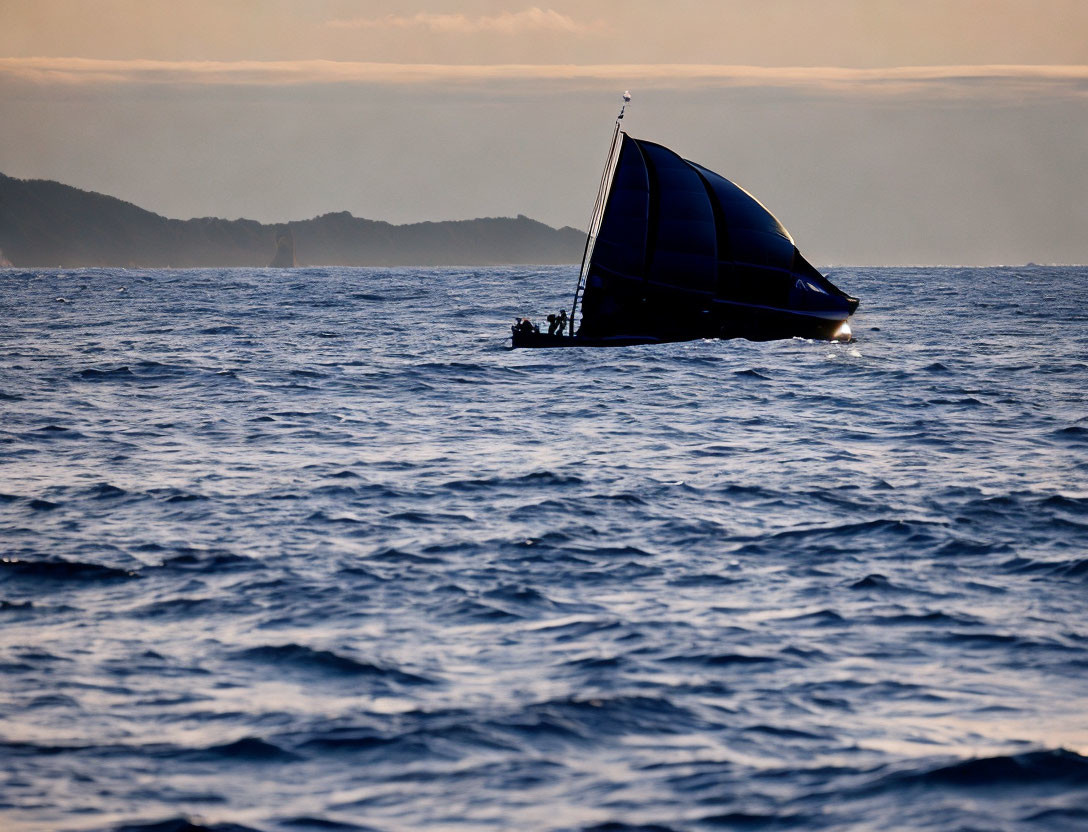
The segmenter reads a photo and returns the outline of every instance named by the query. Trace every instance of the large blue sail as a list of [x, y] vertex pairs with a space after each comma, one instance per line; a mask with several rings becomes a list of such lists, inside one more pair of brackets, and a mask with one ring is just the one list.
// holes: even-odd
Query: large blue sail
[[716, 282], [717, 236], [714, 212], [703, 181], [695, 169], [673, 152], [659, 145], [647, 142], [638, 142], [651, 174], [653, 216], [647, 278], [651, 283], [683, 290], [713, 294]]
[[579, 335], [592, 338], [645, 337], [662, 340], [716, 337], [776, 338], [795, 334], [826, 338], [856, 309], [857, 301], [844, 294], [804, 259], [787, 230], [757, 199], [719, 174], [686, 160], [665, 147], [621, 134], [622, 142], [586, 274]]
[[648, 170], [637, 143], [622, 133], [620, 151], [600, 228], [593, 246], [591, 265], [610, 273], [640, 280], [645, 277], [646, 254], [650, 198]]

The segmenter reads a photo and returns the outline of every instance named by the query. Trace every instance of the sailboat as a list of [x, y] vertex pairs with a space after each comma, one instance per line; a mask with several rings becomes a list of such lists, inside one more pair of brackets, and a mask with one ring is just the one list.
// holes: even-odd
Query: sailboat
[[757, 199], [735, 183], [657, 143], [632, 137], [620, 128], [630, 93], [624, 93], [624, 103], [616, 122], [589, 229], [571, 314], [553, 318], [552, 333], [544, 333], [523, 318], [512, 327], [512, 347], [616, 346], [713, 338], [850, 340], [849, 318], [860, 302], [839, 289], [803, 257], [789, 232]]

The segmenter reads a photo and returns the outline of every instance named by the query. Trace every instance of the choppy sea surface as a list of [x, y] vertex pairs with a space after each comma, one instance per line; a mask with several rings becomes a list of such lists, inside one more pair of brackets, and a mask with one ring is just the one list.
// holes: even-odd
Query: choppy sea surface
[[835, 269], [831, 279], [861, 299], [852, 343], [711, 341], [597, 350], [504, 350], [512, 317], [566, 306], [576, 278], [574, 268], [0, 271], [0, 825], [8, 832], [36, 830], [752, 830], [1062, 830], [1088, 828], [1088, 267]]

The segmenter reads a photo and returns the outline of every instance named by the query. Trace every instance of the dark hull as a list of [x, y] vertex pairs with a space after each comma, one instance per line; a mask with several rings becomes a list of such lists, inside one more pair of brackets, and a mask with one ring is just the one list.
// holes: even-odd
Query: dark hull
[[[512, 348], [539, 348], [628, 346], [640, 344], [661, 343], [663, 339], [651, 336], [625, 335], [606, 337], [594, 337], [549, 335], [542, 333], [512, 333]], [[672, 339], [676, 340], [691, 340], [689, 339]]]
[[792, 311], [754, 307], [739, 308], [730, 304], [728, 309], [722, 309], [716, 320], [708, 321], [686, 332], [666, 331], [635, 333], [563, 336], [540, 333], [512, 333], [512, 348], [611, 347], [644, 344], [678, 342], [705, 339], [723, 339], [742, 338], [754, 341], [782, 340], [796, 337], [817, 340], [849, 340], [849, 334], [844, 337], [838, 332], [849, 315], [824, 316]]

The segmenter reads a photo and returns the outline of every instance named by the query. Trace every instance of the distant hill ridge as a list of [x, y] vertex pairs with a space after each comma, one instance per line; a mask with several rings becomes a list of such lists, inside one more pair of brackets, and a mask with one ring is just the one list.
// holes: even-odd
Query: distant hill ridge
[[556, 229], [521, 215], [516, 218], [490, 218], [397, 225], [354, 217], [348, 212], [329, 213], [307, 220], [268, 225], [245, 219], [200, 218], [185, 220], [169, 219], [119, 199], [48, 180], [22, 180], [0, 174], [0, 259], [16, 266], [81, 267], [87, 266], [160, 267], [268, 266], [277, 251], [277, 234], [287, 228], [293, 237], [295, 257], [300, 265], [389, 266], [535, 264], [571, 263], [580, 261], [585, 233], [569, 227]]

